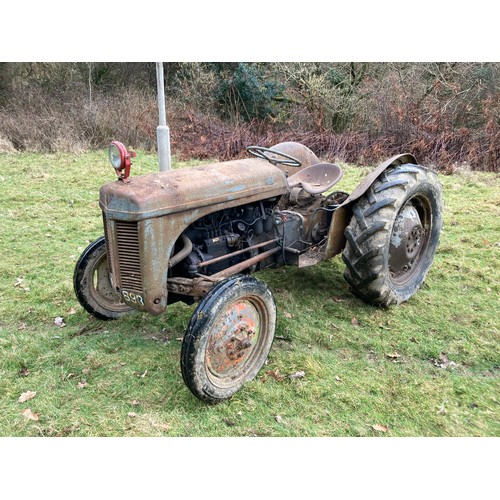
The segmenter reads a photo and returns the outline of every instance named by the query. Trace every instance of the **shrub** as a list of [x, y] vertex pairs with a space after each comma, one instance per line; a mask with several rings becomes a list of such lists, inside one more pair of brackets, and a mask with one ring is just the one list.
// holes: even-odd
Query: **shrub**
[[275, 113], [275, 109], [278, 105], [278, 99], [284, 88], [283, 84], [276, 81], [266, 79], [263, 74], [256, 67], [241, 62], [237, 67], [232, 76], [226, 80], [221, 80], [216, 89], [216, 97], [221, 115], [224, 117], [236, 118], [241, 117], [248, 122], [254, 119], [263, 119]]

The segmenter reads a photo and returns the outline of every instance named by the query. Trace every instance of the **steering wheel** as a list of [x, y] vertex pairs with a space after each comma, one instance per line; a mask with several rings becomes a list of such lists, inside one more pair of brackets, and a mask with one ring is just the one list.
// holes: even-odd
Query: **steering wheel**
[[[250, 146], [246, 148], [249, 153], [259, 158], [264, 159], [268, 161], [274, 165], [278, 164], [285, 165], [293, 167], [301, 167], [302, 163], [297, 159], [291, 156], [281, 152], [268, 148], [257, 146]], [[278, 156], [283, 157], [283, 159], [277, 158], [269, 155], [269, 154]]]

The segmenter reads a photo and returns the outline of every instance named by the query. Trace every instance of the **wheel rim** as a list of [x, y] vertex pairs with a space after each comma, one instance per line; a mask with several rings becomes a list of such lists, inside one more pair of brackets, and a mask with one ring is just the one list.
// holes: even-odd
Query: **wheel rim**
[[116, 292], [112, 286], [109, 276], [109, 271], [107, 261], [107, 256], [104, 252], [96, 261], [94, 265], [89, 270], [90, 274], [87, 281], [90, 295], [94, 301], [106, 309], [112, 312], [120, 312], [127, 311], [131, 308], [121, 300], [121, 296]]
[[400, 286], [406, 285], [418, 272], [423, 263], [430, 238], [432, 220], [430, 202], [427, 197], [420, 195], [412, 198], [406, 202], [399, 212], [394, 223], [390, 240], [389, 257], [388, 261], [389, 265], [390, 278], [395, 285]]
[[244, 381], [255, 366], [255, 362], [263, 348], [264, 340], [269, 327], [269, 320], [266, 308], [261, 300], [257, 297], [247, 297], [238, 300], [226, 306], [216, 318], [212, 327], [205, 354], [205, 363], [207, 376], [213, 384], [221, 388], [227, 388]]

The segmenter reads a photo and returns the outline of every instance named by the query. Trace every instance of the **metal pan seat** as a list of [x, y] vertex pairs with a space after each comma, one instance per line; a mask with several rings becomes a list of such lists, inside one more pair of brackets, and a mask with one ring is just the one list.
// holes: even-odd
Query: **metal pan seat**
[[305, 168], [291, 176], [287, 178], [288, 185], [290, 189], [295, 188], [301, 188], [307, 193], [313, 195], [321, 194], [329, 189], [337, 183], [342, 177], [343, 173], [340, 167], [334, 164], [326, 163], [319, 163]]

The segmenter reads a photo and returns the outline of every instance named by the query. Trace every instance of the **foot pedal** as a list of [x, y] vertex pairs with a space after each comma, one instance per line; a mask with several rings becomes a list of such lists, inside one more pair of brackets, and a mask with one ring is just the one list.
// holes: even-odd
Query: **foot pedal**
[[308, 267], [316, 264], [324, 259], [324, 253], [320, 249], [316, 248], [310, 248], [304, 253], [299, 255], [298, 260], [298, 268]]

